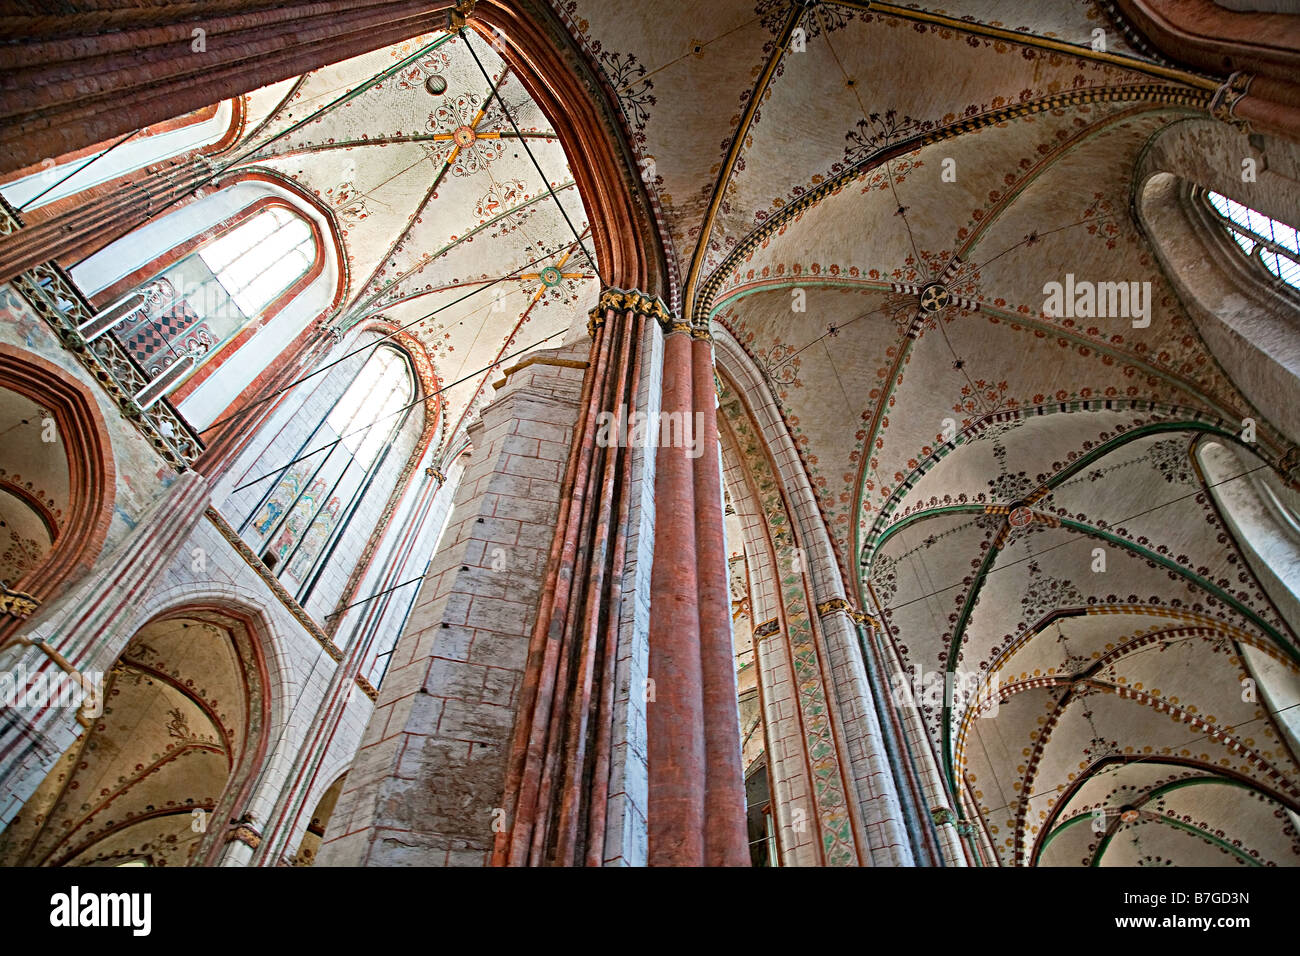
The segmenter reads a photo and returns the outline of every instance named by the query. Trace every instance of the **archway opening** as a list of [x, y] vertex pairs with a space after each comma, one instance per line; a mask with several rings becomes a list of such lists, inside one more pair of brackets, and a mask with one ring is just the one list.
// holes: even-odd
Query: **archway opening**
[[58, 440], [58, 428], [51, 409], [30, 396], [0, 386], [0, 579], [6, 588], [17, 590], [47, 563], [56, 543], [66, 531], [64, 526], [70, 509], [70, 475], [66, 445]]
[[65, 589], [78, 573], [88, 569], [105, 542], [115, 491], [115, 468], [101, 413], [88, 393], [50, 362], [0, 344], [0, 578], [4, 591], [4, 616], [0, 618], [0, 642], [14, 633], [24, 620]]
[[293, 865], [298, 866], [312, 866], [315, 862], [317, 853], [322, 842], [326, 829], [342, 791], [347, 776], [345, 772], [329, 787], [319, 800], [304, 834]]
[[256, 639], [247, 620], [216, 609], [184, 609], [148, 623], [137, 632], [108, 673], [88, 675], [98, 688], [82, 709], [90, 725], [51, 771], [0, 838], [0, 861], [5, 865], [44, 866], [180, 866], [210, 863], [222, 845], [234, 810], [265, 745], [267, 684]]

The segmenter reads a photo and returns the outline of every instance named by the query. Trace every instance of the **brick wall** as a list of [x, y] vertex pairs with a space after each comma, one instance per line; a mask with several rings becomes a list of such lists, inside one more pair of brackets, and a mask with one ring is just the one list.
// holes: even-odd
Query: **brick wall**
[[[558, 510], [559, 496], [584, 370], [536, 362], [514, 373], [469, 431], [474, 449], [457, 491], [452, 517], [396, 648], [375, 710], [317, 857], [324, 865], [484, 865], [490, 851], [504, 784], [504, 766], [512, 733], [527, 650]], [[572, 360], [585, 358], [586, 343], [582, 343], [546, 354]]]

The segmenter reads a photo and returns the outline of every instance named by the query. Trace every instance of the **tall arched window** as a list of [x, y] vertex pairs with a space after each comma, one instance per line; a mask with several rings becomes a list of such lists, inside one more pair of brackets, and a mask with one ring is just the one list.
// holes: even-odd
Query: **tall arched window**
[[317, 260], [320, 253], [310, 224], [300, 215], [283, 205], [267, 205], [175, 262], [137, 290], [144, 296], [144, 303], [115, 326], [113, 333], [152, 378], [185, 355], [192, 356], [197, 369], [306, 275]]
[[302, 438], [289, 466], [276, 475], [238, 529], [260, 554], [265, 564], [303, 605], [312, 596], [338, 544], [367, 495], [387, 495], [391, 488], [375, 487], [377, 476], [383, 471], [396, 436], [411, 413], [416, 383], [407, 355], [392, 346], [377, 347], [342, 394], [324, 412], [308, 401], [288, 429]]
[[1264, 215], [1217, 192], [1206, 191], [1205, 198], [1231, 237], [1244, 252], [1262, 264], [1269, 272], [1294, 289], [1300, 289], [1300, 239], [1295, 228]]
[[244, 97], [238, 96], [165, 121], [154, 123], [128, 134], [56, 157], [0, 177], [0, 194], [21, 212], [31, 212], [77, 195], [81, 192], [169, 161], [182, 161], [194, 156], [218, 154], [231, 146], [241, 134], [246, 113]]
[[369, 467], [384, 444], [388, 429], [365, 427], [375, 422], [392, 420], [396, 412], [411, 400], [411, 377], [405, 358], [394, 348], [378, 348], [327, 418], [327, 423], [332, 430], [342, 437], [342, 443], [362, 467]]
[[199, 250], [198, 254], [220, 285], [247, 317], [256, 315], [309, 269], [314, 259], [314, 240], [309, 226], [303, 218], [284, 207], [276, 206], [261, 211]]

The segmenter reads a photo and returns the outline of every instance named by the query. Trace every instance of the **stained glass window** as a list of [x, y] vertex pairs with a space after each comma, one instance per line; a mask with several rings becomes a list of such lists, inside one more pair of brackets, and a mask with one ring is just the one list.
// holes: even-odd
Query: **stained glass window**
[[393, 348], [381, 347], [375, 351], [328, 417], [328, 426], [342, 438], [343, 444], [362, 467], [368, 467], [387, 440], [398, 410], [411, 400], [411, 379], [405, 360]]
[[309, 418], [294, 423], [285, 431], [305, 438], [268, 452], [268, 465], [282, 455], [292, 454], [298, 460], [280, 473], [275, 484], [241, 526], [240, 533], [252, 532], [251, 540], [267, 564], [297, 598], [305, 601], [339, 537], [344, 533], [366, 494], [387, 494], [371, 481], [385, 463], [384, 454], [408, 417], [416, 386], [407, 356], [391, 346], [382, 345], [374, 350], [328, 411], [299, 412]]

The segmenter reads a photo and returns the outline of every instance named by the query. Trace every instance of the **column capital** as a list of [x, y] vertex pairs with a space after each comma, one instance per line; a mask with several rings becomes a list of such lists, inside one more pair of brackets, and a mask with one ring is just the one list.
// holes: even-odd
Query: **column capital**
[[1210, 115], [1219, 120], [1234, 126], [1244, 133], [1251, 133], [1249, 122], [1235, 114], [1235, 108], [1238, 102], [1248, 94], [1250, 85], [1254, 77], [1240, 70], [1231, 74], [1214, 92], [1208, 108]]
[[606, 311], [626, 312], [651, 318], [658, 322], [666, 334], [671, 331], [679, 331], [669, 309], [657, 295], [635, 290], [624, 290], [613, 287], [607, 287], [602, 291], [596, 307], [589, 311], [588, 333], [594, 337], [596, 330], [604, 324]]
[[850, 615], [856, 623], [874, 628], [880, 628], [880, 621], [872, 615], [858, 610], [850, 610]]
[[456, 31], [465, 27], [469, 18], [473, 16], [476, 0], [456, 0], [453, 8], [448, 11], [448, 26], [450, 30]]
[[27, 618], [40, 607], [40, 601], [29, 593], [12, 590], [0, 583], [0, 615], [8, 615], [19, 618]]
[[852, 614], [852, 608], [848, 601], [844, 598], [837, 597], [819, 603], [815, 606], [819, 616], [823, 616], [833, 613], [842, 612], [848, 614]]
[[240, 842], [255, 850], [259, 847], [262, 841], [262, 835], [250, 823], [242, 822], [227, 832], [225, 843]]

